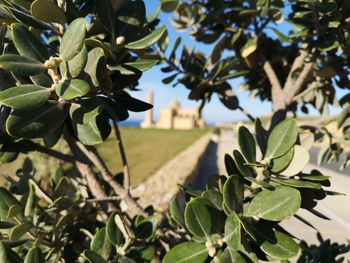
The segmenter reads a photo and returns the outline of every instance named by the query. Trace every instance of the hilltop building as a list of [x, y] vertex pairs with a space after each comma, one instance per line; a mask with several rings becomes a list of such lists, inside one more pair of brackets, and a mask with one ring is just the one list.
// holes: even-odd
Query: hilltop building
[[[156, 122], [153, 121], [153, 109], [149, 110], [145, 113], [145, 118], [141, 125], [142, 128], [148, 128], [171, 129], [178, 129], [189, 130], [199, 128], [204, 128], [205, 124], [203, 120], [200, 115], [199, 107], [193, 108], [181, 108], [179, 101], [175, 99], [171, 103], [170, 107], [160, 110], [159, 120]], [[146, 101], [151, 104], [153, 104], [153, 92], [149, 91], [147, 95]]]

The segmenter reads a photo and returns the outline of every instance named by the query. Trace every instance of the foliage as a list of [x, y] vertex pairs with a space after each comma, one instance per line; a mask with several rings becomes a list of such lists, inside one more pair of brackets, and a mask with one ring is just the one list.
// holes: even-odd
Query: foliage
[[[336, 118], [326, 118], [317, 122], [310, 122], [309, 128], [319, 135], [323, 135], [328, 144], [320, 154], [320, 163], [333, 160], [342, 162], [343, 168], [347, 165], [350, 155], [348, 136], [349, 126], [349, 90], [350, 84], [349, 73], [350, 45], [349, 8], [350, 4], [348, 0], [296, 1], [265, 0], [257, 1], [181, 1], [175, 11], [176, 15], [171, 24], [178, 30], [190, 30], [189, 34], [197, 41], [211, 46], [212, 53], [207, 56], [195, 49], [191, 50], [184, 45], [180, 50], [181, 37], [176, 40], [170, 53], [159, 52], [166, 64], [161, 70], [171, 75], [163, 79], [163, 83], [183, 84], [189, 91], [188, 99], [201, 101], [202, 107], [211, 100], [212, 95], [216, 93], [224, 105], [233, 110], [240, 110], [252, 120], [253, 116], [248, 113], [235, 94], [236, 89], [231, 87], [232, 79], [242, 82], [238, 88], [249, 91], [251, 97], [272, 102], [274, 112], [281, 110], [296, 114], [301, 111], [307, 114], [312, 107], [326, 116], [329, 110], [329, 105], [341, 106], [343, 112], [337, 119], [337, 128], [332, 124]], [[343, 152], [343, 158], [339, 158]]]
[[[1, 251], [1, 262], [105, 262], [109, 260], [147, 262], [154, 256], [155, 232], [158, 219], [154, 216], [148, 217], [129, 194], [129, 176], [126, 171], [116, 179], [110, 172], [93, 146], [103, 142], [110, 135], [113, 125], [119, 140], [121, 136], [116, 122], [128, 119], [128, 111], [140, 112], [150, 109], [151, 105], [131, 97], [125, 89], [135, 90], [142, 73], [159, 62], [148, 48], [154, 44], [167, 32], [164, 26], [157, 27], [156, 13], [152, 20], [147, 19], [144, 1], [88, 1], [80, 0], [54, 1], [42, 0], [9, 1], [3, 0], [0, 5], [2, 27], [0, 39], [1, 51], [0, 62], [1, 86], [0, 98], [1, 124], [1, 163], [13, 162], [20, 153], [29, 154], [33, 151], [39, 151], [77, 166], [79, 174], [61, 167], [47, 178], [37, 174], [30, 160], [26, 159], [16, 175], [6, 175], [9, 187], [0, 187]], [[61, 138], [65, 140], [65, 146], [70, 148], [71, 154], [65, 154], [52, 148]], [[122, 214], [119, 208], [121, 203], [125, 203]]]
[[[278, 224], [293, 215], [308, 225], [307, 221], [296, 214], [300, 207], [324, 218], [315, 208], [317, 201], [336, 193], [323, 189], [330, 185], [329, 177], [315, 170], [307, 174], [303, 170], [309, 159], [309, 150], [316, 137], [329, 138], [329, 145], [321, 155], [321, 160], [338, 159], [344, 148], [346, 155], [344, 166], [349, 158], [348, 139], [348, 94], [339, 101], [344, 110], [335, 120], [341, 135], [330, 133], [331, 126], [324, 125], [334, 121], [334, 116], [323, 123], [298, 127], [296, 118], [286, 118], [287, 111], [297, 115], [298, 104], [305, 112], [310, 104], [324, 114], [329, 104], [336, 103], [335, 92], [337, 88], [348, 89], [349, 39], [348, 0], [289, 1], [290, 9], [286, 10], [286, 2], [277, 0], [241, 1], [191, 1], [162, 0], [155, 11], [147, 18], [143, 0], [33, 0], [1, 0], [0, 69], [1, 78], [0, 93], [0, 163], [8, 163], [16, 159], [19, 153], [29, 154], [35, 150], [55, 157], [62, 165], [47, 177], [35, 172], [35, 165], [27, 158], [15, 175], [4, 175], [9, 185], [0, 187], [0, 262], [159, 262], [256, 262], [260, 259], [285, 261], [296, 256], [302, 247], [300, 262], [311, 262], [326, 253], [330, 260], [347, 251], [349, 247], [320, 240], [321, 247], [298, 244], [287, 230]], [[151, 206], [143, 210], [130, 193], [130, 173], [118, 122], [127, 119], [130, 111], [145, 111], [153, 106], [131, 97], [126, 90], [135, 90], [143, 73], [161, 61], [167, 64], [162, 70], [173, 74], [162, 81], [169, 84], [175, 80], [191, 90], [189, 98], [201, 101], [202, 108], [216, 92], [223, 104], [232, 110], [239, 109], [255, 122], [253, 134], [247, 127], [240, 127], [237, 138], [240, 149], [225, 157], [227, 176], [212, 177], [203, 193], [183, 186], [187, 196], [184, 211], [176, 199], [170, 205], [168, 219], [158, 215]], [[191, 35], [198, 41], [216, 44], [209, 59], [199, 52], [183, 48], [180, 60], [175, 60], [182, 39], [177, 39], [171, 51], [167, 53], [169, 38], [165, 26], [158, 26], [157, 15], [161, 12], [175, 12], [174, 26], [180, 29], [193, 28]], [[243, 76], [244, 86], [253, 96], [272, 101], [274, 115], [268, 130], [241, 106], [230, 85], [229, 79]], [[116, 135], [124, 170], [117, 177], [111, 172], [94, 146], [105, 141], [113, 130]], [[287, 35], [275, 26], [285, 17], [298, 28]], [[60, 139], [69, 153], [53, 148]], [[227, 50], [231, 56], [223, 57]]]
[[[186, 229], [192, 237], [192, 243], [188, 246], [193, 246], [198, 243], [198, 253], [185, 253], [189, 248], [182, 243], [174, 247], [164, 258], [164, 262], [172, 262], [174, 257], [183, 262], [207, 262], [208, 255], [215, 262], [258, 262], [258, 260], [284, 260], [298, 256], [299, 246], [288, 231], [279, 225], [280, 222], [293, 216], [310, 226], [312, 225], [306, 220], [296, 215], [297, 211], [302, 208], [323, 217], [321, 213], [315, 213], [314, 207], [317, 205], [317, 201], [326, 197], [327, 191], [323, 187], [329, 185], [329, 177], [323, 175], [318, 171], [314, 170], [309, 174], [302, 171], [307, 163], [293, 161], [298, 158], [309, 159], [309, 154], [300, 138], [301, 132], [298, 132], [295, 119], [288, 119], [275, 126], [267, 140], [267, 146], [261, 146], [261, 159], [257, 160], [255, 139], [249, 131], [243, 125], [239, 129], [238, 134], [245, 134], [238, 137], [240, 147], [240, 151], [234, 151], [232, 155], [226, 155], [225, 160], [227, 175], [217, 177], [208, 182], [206, 190], [200, 193], [186, 192], [191, 197], [182, 213], [180, 208], [170, 210], [170, 220], [175, 227]], [[296, 152], [299, 148], [305, 149], [302, 153]], [[248, 144], [247, 140], [253, 142]], [[175, 200], [173, 205], [177, 205]]]

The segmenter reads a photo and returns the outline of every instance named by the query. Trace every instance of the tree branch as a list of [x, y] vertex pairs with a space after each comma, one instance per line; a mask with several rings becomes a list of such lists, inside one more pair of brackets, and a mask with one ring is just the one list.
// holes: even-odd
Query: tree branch
[[270, 82], [271, 86], [271, 94], [273, 107], [273, 111], [276, 112], [277, 111], [285, 108], [284, 98], [284, 94], [279, 80], [276, 74], [269, 61], [265, 61], [263, 68]]
[[128, 214], [132, 217], [139, 215], [148, 216], [143, 210], [141, 206], [137, 203], [126, 189], [116, 181], [113, 175], [109, 170], [98, 153], [95, 148], [91, 147], [87, 147], [79, 142], [75, 142], [79, 148], [86, 156], [101, 172], [102, 177], [111, 187], [115, 193], [117, 195], [121, 197], [121, 200], [125, 201], [127, 208]]
[[64, 154], [55, 150], [48, 148], [45, 147], [41, 145], [28, 140], [22, 140], [23, 145], [28, 146], [35, 150], [36, 151], [50, 156], [63, 161], [71, 163], [75, 163], [77, 161], [84, 163], [87, 162], [83, 160], [79, 160], [75, 157], [70, 155]]
[[[287, 78], [284, 88], [286, 94], [285, 95], [285, 101], [286, 105], [288, 105], [293, 102], [293, 98], [302, 87], [312, 68], [313, 64], [312, 62], [305, 63], [305, 59], [309, 56], [308, 52], [304, 50], [300, 50], [300, 55], [294, 60], [292, 67]], [[297, 69], [300, 69], [298, 68], [302, 68], [302, 70], [297, 78], [295, 78], [294, 74]]]
[[122, 161], [123, 166], [123, 170], [124, 178], [123, 185], [125, 189], [125, 190], [129, 191], [130, 187], [130, 181], [131, 175], [130, 177], [130, 172], [126, 155], [125, 150], [118, 125], [116, 121], [113, 121], [113, 126], [115, 133], [116, 138], [120, 153]]
[[308, 54], [306, 51], [302, 50], [301, 49], [299, 57], [298, 55], [295, 59], [293, 63], [284, 86], [285, 89], [288, 90], [293, 86], [294, 80], [295, 79], [294, 74], [297, 69], [302, 67], [304, 63], [304, 61]]
[[[82, 176], [86, 178], [87, 184], [93, 196], [97, 199], [103, 199], [108, 197], [108, 195], [104, 188], [103, 188], [101, 183], [99, 182], [98, 178], [95, 173], [91, 170], [90, 166], [77, 160], [75, 163], [78, 169]], [[72, 152], [76, 157], [77, 155], [79, 159], [85, 159], [83, 154], [77, 145], [73, 138], [72, 139], [69, 135], [65, 134], [64, 137], [68, 144]], [[117, 208], [115, 204], [109, 202], [108, 207], [111, 209], [116, 210]], [[105, 210], [107, 210], [107, 206], [103, 203], [102, 206]]]

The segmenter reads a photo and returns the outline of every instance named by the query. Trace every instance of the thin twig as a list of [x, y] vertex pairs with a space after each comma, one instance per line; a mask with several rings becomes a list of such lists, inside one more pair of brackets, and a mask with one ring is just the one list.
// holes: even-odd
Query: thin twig
[[309, 92], [318, 88], [320, 87], [316, 85], [313, 85], [309, 87], [300, 93], [293, 97], [292, 101], [294, 102], [298, 100], [308, 93]]
[[99, 202], [97, 203], [102, 202], [111, 202], [120, 201], [121, 198], [118, 196], [112, 196], [110, 197], [101, 198], [87, 199], [80, 202], [83, 203], [90, 203]]
[[238, 109], [242, 111], [241, 112], [253, 122], [255, 122], [255, 118], [244, 108], [239, 105], [238, 104]]
[[71, 163], [75, 163], [77, 161], [84, 163], [84, 160], [79, 160], [75, 157], [67, 154], [64, 154], [55, 150], [48, 148], [45, 147], [41, 145], [28, 140], [23, 140], [22, 143], [23, 145], [31, 147], [36, 151], [47, 155], [63, 161]]
[[120, 130], [116, 121], [113, 121], [113, 126], [117, 142], [119, 149], [120, 154], [122, 161], [124, 178], [123, 183], [125, 190], [129, 191], [130, 187], [130, 177], [131, 179], [130, 171], [127, 159], [125, 150], [122, 139], [121, 135]]

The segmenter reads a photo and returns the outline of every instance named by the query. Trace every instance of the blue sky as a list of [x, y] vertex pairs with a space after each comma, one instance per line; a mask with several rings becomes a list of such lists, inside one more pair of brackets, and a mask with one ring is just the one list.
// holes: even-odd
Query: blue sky
[[[166, 85], [162, 83], [162, 79], [169, 75], [160, 71], [160, 66], [157, 66], [152, 69], [144, 73], [139, 83], [140, 83], [139, 87], [141, 91], [132, 92], [131, 95], [142, 100], [144, 100], [148, 91], [153, 89], [154, 95], [154, 114], [156, 121], [158, 118], [159, 110], [162, 108], [167, 107], [173, 99], [177, 98], [183, 107], [189, 108], [199, 106], [199, 102], [191, 101], [187, 98], [189, 92], [184, 86], [180, 85], [173, 88], [171, 84]], [[206, 122], [211, 124], [241, 120], [247, 118], [239, 111], [230, 111], [222, 105], [216, 95], [214, 95], [210, 103], [206, 105], [203, 111], [203, 117]], [[249, 98], [249, 93], [245, 91], [240, 91], [236, 89], [241, 80], [239, 79], [233, 79], [230, 83], [235, 93], [238, 97], [242, 106], [247, 109], [254, 116], [259, 116], [269, 114], [271, 111], [271, 104], [268, 102], [262, 102], [257, 99], [253, 100]], [[211, 45], [207, 45], [196, 42], [188, 36], [187, 32], [182, 33], [175, 31], [169, 21], [172, 16], [172, 14], [161, 12], [159, 17], [161, 21], [159, 25], [165, 25], [168, 27], [169, 39], [169, 47], [171, 47], [178, 36], [182, 36], [182, 44], [186, 45], [190, 48], [195, 48], [207, 54], [211, 53], [212, 47]], [[148, 15], [157, 8], [158, 1], [152, 0], [145, 0]], [[144, 113], [130, 113], [130, 120], [142, 120], [144, 116]], [[311, 110], [311, 114], [317, 114], [316, 110]], [[279, 25], [287, 29], [288, 25]], [[337, 110], [332, 109], [331, 112], [336, 112]]]

